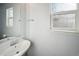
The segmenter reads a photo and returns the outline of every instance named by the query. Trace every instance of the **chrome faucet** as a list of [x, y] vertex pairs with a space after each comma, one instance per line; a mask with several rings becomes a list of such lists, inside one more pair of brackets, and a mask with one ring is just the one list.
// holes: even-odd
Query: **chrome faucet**
[[15, 41], [11, 41], [10, 44], [10, 46], [12, 46], [16, 44], [17, 44], [16, 39]]

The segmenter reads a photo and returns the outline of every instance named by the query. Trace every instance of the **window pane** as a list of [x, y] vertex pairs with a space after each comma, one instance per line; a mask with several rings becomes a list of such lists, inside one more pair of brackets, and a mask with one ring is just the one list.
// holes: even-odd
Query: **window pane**
[[6, 25], [9, 26], [13, 26], [13, 8], [10, 8], [6, 9]]
[[9, 17], [13, 17], [13, 8], [9, 8]]
[[53, 27], [62, 28], [75, 28], [75, 14], [68, 14], [64, 15], [58, 15], [54, 16], [53, 23]]
[[55, 12], [67, 11], [72, 10], [76, 10], [77, 8], [77, 4], [75, 3], [53, 3], [52, 6], [52, 10]]
[[9, 26], [13, 26], [13, 19], [9, 19]]

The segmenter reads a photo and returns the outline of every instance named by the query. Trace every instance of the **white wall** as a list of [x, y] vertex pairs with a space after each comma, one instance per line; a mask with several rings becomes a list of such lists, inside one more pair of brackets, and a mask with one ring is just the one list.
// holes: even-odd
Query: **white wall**
[[34, 4], [36, 3], [32, 4], [28, 4], [30, 5], [27, 7], [29, 7], [27, 12], [29, 12], [29, 18], [27, 19], [34, 19], [34, 21], [28, 21], [29, 26], [28, 29], [29, 27], [29, 32], [26, 31], [27, 34], [28, 32], [28, 37], [32, 42], [32, 46], [30, 50], [29, 51], [28, 55], [30, 55], [35, 56], [33, 55], [38, 56], [44, 56], [42, 55], [47, 56], [45, 55], [49, 56], [47, 55], [52, 56], [62, 56], [60, 55], [64, 56], [62, 55], [66, 56], [79, 55], [79, 33], [73, 33], [69, 32], [71, 33], [67, 32], [53, 32], [50, 28], [50, 17], [49, 8], [49, 4], [47, 3], [40, 3]]
[[[0, 4], [0, 34], [4, 33], [2, 31], [2, 4]], [[0, 35], [0, 37], [1, 37], [1, 36]]]

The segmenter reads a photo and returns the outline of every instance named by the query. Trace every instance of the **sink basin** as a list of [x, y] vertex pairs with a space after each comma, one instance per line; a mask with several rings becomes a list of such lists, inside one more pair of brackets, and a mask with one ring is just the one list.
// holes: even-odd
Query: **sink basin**
[[[20, 56], [24, 54], [26, 51], [27, 53], [28, 48], [29, 50], [30, 44], [31, 44], [29, 40], [22, 40], [22, 41], [14, 45], [9, 47], [0, 54], [2, 56]], [[1, 49], [1, 48], [0, 47], [0, 49]]]

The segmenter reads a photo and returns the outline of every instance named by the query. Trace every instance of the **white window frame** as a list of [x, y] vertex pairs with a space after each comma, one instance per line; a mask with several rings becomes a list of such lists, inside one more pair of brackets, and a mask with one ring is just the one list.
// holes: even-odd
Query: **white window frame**
[[[76, 22], [77, 18], [76, 20], [78, 8], [78, 3], [77, 6], [77, 10], [71, 10], [67, 11], [55, 12], [55, 14], [52, 10], [52, 2], [50, 5], [50, 29], [54, 30], [55, 31], [59, 31], [72, 32], [76, 32]], [[75, 28], [74, 29], [70, 29], [66, 28], [67, 29], [53, 27], [53, 21], [54, 15], [66, 15], [67, 14], [75, 14], [76, 15], [75, 18]]]

